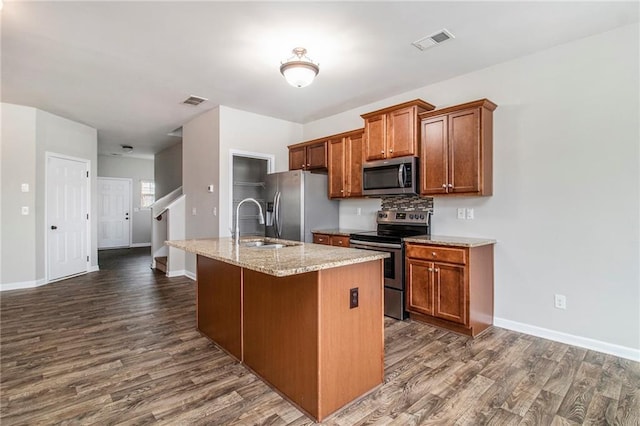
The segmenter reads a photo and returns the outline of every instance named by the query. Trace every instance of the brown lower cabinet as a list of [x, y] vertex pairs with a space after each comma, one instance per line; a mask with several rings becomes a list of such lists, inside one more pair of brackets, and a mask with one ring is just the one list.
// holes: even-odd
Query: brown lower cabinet
[[408, 243], [406, 247], [406, 267], [407, 287], [406, 308], [412, 319], [422, 321], [468, 335], [475, 336], [493, 324], [493, 245], [486, 245], [478, 247], [446, 247], [421, 244]]
[[329, 245], [343, 247], [349, 248], [350, 244], [350, 237], [341, 235], [335, 235], [319, 233], [313, 233], [313, 243], [318, 244]]
[[[346, 404], [381, 385], [384, 377], [383, 263], [378, 260], [288, 276], [278, 277], [236, 266], [198, 255], [197, 260], [197, 325], [199, 330], [253, 371], [267, 383], [311, 417], [320, 421]], [[358, 288], [359, 305], [355, 307], [350, 306], [352, 288]]]

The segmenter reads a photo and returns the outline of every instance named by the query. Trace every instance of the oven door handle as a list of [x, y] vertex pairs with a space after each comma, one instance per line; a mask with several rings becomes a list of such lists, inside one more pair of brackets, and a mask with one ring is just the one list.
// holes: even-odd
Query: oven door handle
[[383, 248], [402, 249], [402, 244], [380, 243], [366, 242], [355, 240], [350, 240], [350, 248], [361, 248], [357, 246], [363, 246], [362, 248], [368, 249]]

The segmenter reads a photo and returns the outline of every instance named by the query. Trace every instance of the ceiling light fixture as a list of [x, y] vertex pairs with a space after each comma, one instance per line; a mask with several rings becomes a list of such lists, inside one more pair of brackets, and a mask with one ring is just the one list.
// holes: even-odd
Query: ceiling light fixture
[[121, 145], [122, 151], [125, 153], [131, 153], [133, 151], [133, 147], [129, 145]]
[[306, 56], [306, 48], [298, 47], [292, 50], [294, 56], [281, 63], [280, 71], [290, 85], [300, 88], [307, 86], [312, 83], [314, 78], [319, 74], [319, 65]]

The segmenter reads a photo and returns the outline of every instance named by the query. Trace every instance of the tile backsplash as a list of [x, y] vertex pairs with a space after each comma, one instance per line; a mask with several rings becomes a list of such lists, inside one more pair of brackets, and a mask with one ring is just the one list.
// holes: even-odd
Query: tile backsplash
[[416, 195], [410, 196], [401, 195], [399, 196], [388, 196], [382, 197], [381, 206], [382, 210], [397, 210], [401, 209], [410, 211], [415, 210], [424, 210], [433, 209], [434, 202], [432, 197], [420, 197]]

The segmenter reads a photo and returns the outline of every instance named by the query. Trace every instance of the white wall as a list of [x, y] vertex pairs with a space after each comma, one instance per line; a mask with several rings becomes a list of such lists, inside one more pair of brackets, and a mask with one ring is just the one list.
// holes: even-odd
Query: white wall
[[154, 159], [154, 172], [155, 180], [156, 200], [168, 194], [182, 185], [182, 142], [175, 145], [155, 154]]
[[[219, 140], [220, 118], [220, 108], [215, 108], [200, 115], [183, 125], [183, 149], [182, 153], [183, 169], [183, 192], [186, 196], [185, 204], [186, 226], [185, 232], [188, 239], [197, 238], [217, 237], [219, 235], [218, 218], [213, 213], [214, 208], [219, 210], [218, 193], [220, 175], [219, 170], [220, 144]], [[195, 258], [193, 254], [187, 253], [185, 269], [195, 275]], [[207, 187], [211, 183], [216, 188], [214, 193], [207, 192]]]
[[220, 151], [219, 166], [220, 174], [219, 187], [220, 207], [219, 222], [220, 236], [231, 236], [230, 230], [233, 226], [232, 222], [231, 183], [232, 178], [231, 165], [231, 149], [275, 156], [274, 172], [288, 170], [288, 145], [302, 141], [302, 125], [295, 123], [235, 109], [220, 105]]
[[[97, 185], [97, 132], [94, 128], [33, 108], [3, 103], [2, 108], [2, 248], [2, 266], [1, 279], [4, 286], [22, 285], [26, 286], [44, 283], [46, 278], [45, 265], [45, 196], [46, 152], [55, 153], [89, 160], [92, 197], [90, 216], [96, 217], [97, 210], [95, 200]], [[91, 221], [91, 246], [89, 251], [91, 268], [97, 268], [97, 221]], [[30, 207], [30, 215], [17, 218], [22, 205]], [[19, 193], [21, 183], [30, 183], [30, 193]], [[14, 261], [19, 252], [19, 261]]]
[[131, 193], [133, 210], [131, 214], [132, 238], [131, 244], [136, 245], [151, 244], [151, 208], [141, 209], [141, 180], [154, 180], [154, 160], [118, 156], [98, 155], [98, 177], [128, 178], [132, 180], [132, 186]]
[[[640, 125], [639, 84], [639, 30], [636, 24], [574, 42], [442, 82], [305, 125], [303, 138], [310, 139], [362, 126], [359, 114], [418, 97], [442, 107], [486, 97], [499, 104], [494, 116], [494, 196], [482, 198], [435, 198], [434, 234], [492, 237], [498, 240], [495, 250], [495, 314], [498, 322], [521, 328], [531, 326], [593, 340], [612, 347], [619, 346], [638, 357], [640, 346], [640, 179], [639, 156]], [[353, 225], [355, 208], [362, 205], [364, 214], [377, 207], [371, 200], [349, 200], [341, 203], [340, 226]], [[475, 207], [475, 221], [457, 221], [455, 211], [459, 207]], [[567, 310], [554, 309], [553, 302], [555, 293], [567, 295]]]
[[[1, 258], [0, 283], [28, 282], [34, 281], [38, 278], [36, 274], [36, 121], [36, 110], [33, 108], [3, 103], [1, 107], [2, 129], [0, 142], [1, 176], [1, 206], [2, 212], [0, 230]], [[31, 214], [25, 217], [21, 214], [21, 206], [29, 207]], [[30, 192], [26, 193], [21, 192], [21, 186], [24, 182], [30, 186]]]

